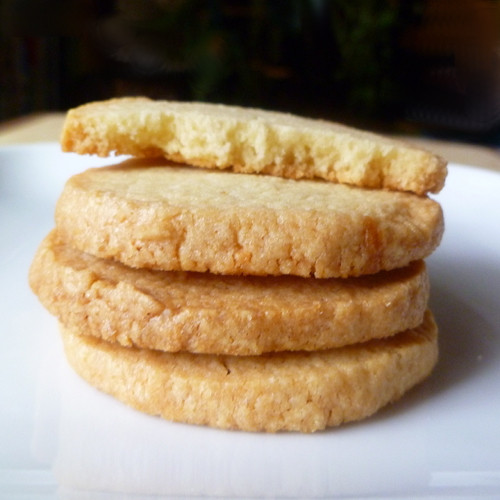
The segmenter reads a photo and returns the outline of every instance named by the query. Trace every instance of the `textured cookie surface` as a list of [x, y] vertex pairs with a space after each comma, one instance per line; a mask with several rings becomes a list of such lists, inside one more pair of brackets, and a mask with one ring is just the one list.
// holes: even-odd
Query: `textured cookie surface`
[[429, 284], [425, 265], [421, 260], [405, 268], [360, 278], [319, 280], [294, 277], [244, 277], [182, 272], [151, 271], [129, 268], [119, 263], [94, 257], [74, 250], [58, 240], [56, 233], [50, 233], [37, 252], [30, 271], [30, 284], [42, 303], [66, 326], [73, 325], [87, 334], [122, 344], [174, 352], [179, 350], [219, 354], [248, 355], [271, 351], [325, 349], [387, 336], [419, 325], [422, 321], [429, 295]]
[[397, 399], [413, 386], [428, 376], [438, 359], [437, 329], [429, 311], [422, 325], [389, 338], [341, 348], [317, 352], [277, 353], [258, 356], [218, 356], [205, 354], [171, 353], [124, 347], [62, 328], [65, 349], [69, 362], [77, 372], [92, 385], [137, 409], [170, 420], [230, 429], [273, 432], [283, 430], [311, 432], [369, 416], [388, 403]]
[[116, 259], [132, 267], [234, 274], [273, 275], [289, 274], [322, 278], [356, 276], [405, 266], [430, 254], [439, 243], [443, 232], [443, 215], [440, 205], [431, 199], [408, 193], [365, 189], [321, 181], [283, 179], [279, 177], [233, 173], [184, 167], [157, 166], [159, 162], [134, 160], [119, 166], [88, 170], [71, 178], [66, 185], [56, 207], [56, 226], [62, 238], [76, 248], [100, 257]]
[[107, 156], [113, 153], [147, 157], [163, 156], [171, 160], [209, 168], [230, 168], [240, 172], [264, 173], [291, 178], [318, 178], [366, 187], [410, 191], [420, 194], [440, 191], [446, 178], [446, 162], [435, 155], [408, 144], [330, 122], [314, 120], [286, 114], [253, 109], [210, 104], [162, 101], [154, 101], [144, 98], [123, 98], [86, 104], [68, 112], [61, 140], [63, 150]]

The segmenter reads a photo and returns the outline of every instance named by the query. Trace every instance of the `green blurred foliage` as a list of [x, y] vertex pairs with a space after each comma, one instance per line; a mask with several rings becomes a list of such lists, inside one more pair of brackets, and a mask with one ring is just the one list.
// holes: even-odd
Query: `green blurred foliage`
[[290, 104], [299, 100], [312, 110], [343, 106], [367, 116], [390, 111], [397, 103], [400, 93], [397, 71], [398, 63], [398, 38], [408, 25], [418, 20], [420, 0], [408, 0], [402, 3], [392, 0], [329, 0], [252, 1], [148, 0], [142, 3], [119, 1], [115, 21], [123, 23], [136, 38], [136, 42], [148, 47], [162, 62], [156, 66], [156, 72], [183, 73], [188, 88], [187, 97], [191, 99], [233, 102], [291, 108]]

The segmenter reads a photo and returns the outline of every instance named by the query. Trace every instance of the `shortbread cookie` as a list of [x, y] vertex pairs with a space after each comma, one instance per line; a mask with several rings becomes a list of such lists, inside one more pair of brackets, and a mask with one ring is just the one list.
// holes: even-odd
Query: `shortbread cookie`
[[443, 232], [443, 217], [440, 205], [431, 199], [408, 193], [364, 189], [321, 181], [303, 180], [299, 181], [270, 176], [240, 174], [186, 167], [165, 168], [156, 161], [132, 160], [119, 166], [88, 170], [71, 178], [66, 185], [56, 207], [56, 224], [62, 239], [76, 248], [100, 257], [116, 259], [132, 267], [234, 274], [273, 275], [289, 274], [321, 278], [354, 276], [403, 267], [430, 254], [439, 243]]
[[141, 411], [170, 420], [230, 429], [273, 432], [282, 430], [310, 432], [368, 417], [388, 403], [397, 399], [413, 386], [428, 376], [436, 362], [438, 353], [437, 328], [429, 311], [422, 325], [389, 338], [370, 341], [366, 343], [318, 352], [277, 353], [258, 356], [220, 356], [204, 354], [170, 353], [119, 346], [61, 326], [66, 353], [70, 364], [90, 384]]
[[68, 112], [61, 139], [62, 150], [104, 156], [115, 153], [142, 157], [163, 156], [171, 160], [209, 168], [231, 168], [236, 172], [263, 173], [292, 178], [321, 178], [331, 181], [373, 188], [385, 188], [419, 193], [438, 192], [443, 186], [447, 171], [444, 159], [415, 146], [335, 123], [310, 119], [282, 113], [254, 109], [202, 103], [155, 101], [144, 98], [122, 98], [83, 105]]
[[293, 277], [244, 277], [182, 272], [151, 271], [129, 268], [119, 263], [94, 257], [75, 250], [58, 240], [56, 233], [51, 233], [37, 251], [30, 272], [30, 284], [44, 305], [65, 325], [74, 326], [88, 334], [122, 344], [167, 351], [183, 351], [238, 355], [254, 355], [269, 351], [325, 349], [387, 336], [419, 325], [422, 321], [429, 297], [429, 282], [424, 262], [418, 261], [405, 268], [360, 278], [319, 280]]

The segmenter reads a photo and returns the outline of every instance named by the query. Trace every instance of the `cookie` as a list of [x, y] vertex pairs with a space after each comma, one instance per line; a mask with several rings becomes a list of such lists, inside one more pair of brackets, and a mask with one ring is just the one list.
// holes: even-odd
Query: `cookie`
[[157, 160], [145, 161], [131, 160], [118, 166], [88, 170], [71, 178], [66, 184], [56, 207], [56, 226], [63, 240], [82, 251], [104, 258], [112, 258], [132, 267], [203, 272], [207, 271], [218, 274], [280, 275], [288, 274], [321, 278], [355, 276], [403, 267], [430, 254], [439, 244], [443, 231], [443, 215], [440, 205], [431, 199], [408, 193], [365, 189], [322, 181], [306, 180], [299, 181], [270, 176], [243, 174], [186, 167], [159, 165]]
[[30, 285], [45, 307], [63, 323], [91, 335], [124, 345], [174, 352], [182, 350], [191, 352], [238, 355], [255, 355], [271, 351], [325, 349], [387, 336], [419, 325], [422, 321], [429, 297], [429, 282], [425, 264], [420, 260], [405, 268], [360, 278], [319, 280], [287, 276], [277, 277], [244, 277], [182, 272], [152, 271], [129, 268], [119, 263], [94, 257], [71, 248], [59, 240], [56, 233], [52, 231], [38, 249], [30, 270]]
[[373, 188], [385, 188], [418, 193], [437, 192], [443, 187], [447, 171], [446, 162], [441, 158], [416, 146], [335, 123], [305, 118], [288, 114], [240, 107], [202, 103], [155, 101], [144, 98], [123, 98], [86, 104], [68, 112], [61, 138], [63, 151], [107, 156], [113, 153], [145, 157], [161, 156], [174, 161], [202, 167], [226, 169], [230, 168], [237, 172], [263, 173], [290, 178], [319, 178], [331, 181]]
[[427, 377], [436, 363], [438, 354], [437, 328], [429, 311], [421, 325], [386, 339], [373, 340], [363, 344], [316, 352], [276, 353], [257, 356], [220, 356], [204, 354], [172, 353], [125, 347], [86, 335], [78, 330], [61, 327], [65, 351], [70, 364], [78, 374], [92, 385], [138, 410], [174, 421], [205, 425], [226, 429], [237, 429], [249, 431], [292, 431], [311, 432], [368, 417], [387, 404], [398, 399], [413, 386]]

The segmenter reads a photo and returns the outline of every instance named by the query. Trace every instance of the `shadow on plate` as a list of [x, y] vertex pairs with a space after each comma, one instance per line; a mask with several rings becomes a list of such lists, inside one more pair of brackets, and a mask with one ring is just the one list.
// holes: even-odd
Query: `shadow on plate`
[[498, 289], [500, 282], [500, 271], [495, 263], [488, 260], [471, 263], [464, 259], [443, 262], [435, 261], [429, 265], [431, 280], [431, 294], [430, 307], [433, 312], [439, 328], [439, 347], [440, 351], [438, 364], [429, 378], [411, 390], [400, 400], [382, 410], [371, 419], [392, 418], [396, 414], [407, 411], [442, 393], [478, 376], [495, 364], [500, 364], [500, 309], [498, 303]]

